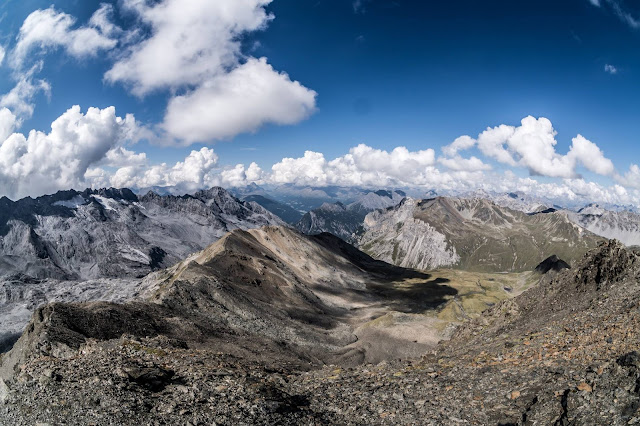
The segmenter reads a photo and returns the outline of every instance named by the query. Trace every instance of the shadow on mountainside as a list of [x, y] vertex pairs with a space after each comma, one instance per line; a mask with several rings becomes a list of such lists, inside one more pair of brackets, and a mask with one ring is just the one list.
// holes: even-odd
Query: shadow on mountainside
[[318, 286], [317, 290], [322, 293], [338, 296], [354, 305], [361, 305], [387, 307], [389, 310], [404, 313], [420, 314], [437, 308], [448, 301], [447, 296], [455, 296], [459, 292], [454, 288], [445, 284], [451, 280], [444, 278], [429, 279], [430, 274], [421, 274], [420, 279], [408, 279], [390, 280], [384, 283], [376, 282], [368, 283], [366, 289], [358, 290], [353, 289], [348, 292], [334, 286], [330, 283]]

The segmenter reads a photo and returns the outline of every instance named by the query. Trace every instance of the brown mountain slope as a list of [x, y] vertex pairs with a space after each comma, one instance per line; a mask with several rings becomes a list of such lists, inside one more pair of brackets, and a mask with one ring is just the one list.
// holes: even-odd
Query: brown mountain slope
[[585, 252], [594, 247], [603, 239], [573, 223], [567, 218], [566, 213], [553, 211], [529, 214], [501, 207], [485, 199], [463, 199], [438, 197], [422, 201], [406, 200], [396, 207], [370, 213], [365, 220], [365, 230], [358, 243], [362, 250], [376, 258], [401, 266], [426, 270], [444, 266], [459, 268], [467, 271], [504, 272], [530, 271], [542, 260], [554, 254], [570, 263], [580, 259]]

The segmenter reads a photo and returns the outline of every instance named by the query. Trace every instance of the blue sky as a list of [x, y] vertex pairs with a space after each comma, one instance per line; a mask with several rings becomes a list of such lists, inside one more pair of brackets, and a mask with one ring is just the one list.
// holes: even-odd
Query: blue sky
[[[252, 180], [265, 183], [384, 185], [455, 189], [519, 189], [637, 204], [640, 181], [638, 135], [640, 48], [640, 6], [624, 0], [582, 0], [525, 2], [460, 0], [452, 2], [311, 0], [246, 0], [247, 9], [232, 12], [247, 30], [228, 33], [219, 30], [196, 42], [216, 46], [204, 61], [214, 61], [230, 52], [237, 58], [220, 66], [188, 60], [188, 68], [206, 70], [191, 79], [164, 70], [162, 63], [150, 67], [158, 78], [150, 83], [131, 59], [139, 48], [163, 31], [148, 20], [155, 9], [177, 0], [162, 0], [136, 9], [136, 0], [115, 1], [106, 15], [116, 30], [98, 29], [96, 45], [74, 50], [71, 39], [75, 30], [95, 27], [89, 21], [104, 1], [73, 1], [8, 0], [1, 5], [0, 43], [6, 54], [0, 70], [0, 94], [9, 93], [32, 66], [31, 83], [45, 80], [49, 90], [36, 90], [24, 101], [33, 106], [33, 113], [18, 115], [9, 102], [5, 106], [18, 118], [12, 131], [26, 135], [32, 128], [51, 138], [51, 123], [76, 104], [80, 113], [65, 120], [78, 124], [90, 107], [104, 109], [114, 105], [116, 117], [136, 116], [136, 136], [96, 142], [80, 165], [70, 176], [52, 166], [53, 177], [23, 173], [26, 166], [0, 176], [0, 191], [10, 196], [33, 195], [67, 185], [183, 185], [185, 190], [216, 183], [228, 186], [245, 184]], [[525, 117], [548, 118], [556, 133], [554, 151], [526, 152], [529, 136], [547, 144], [550, 126], [522, 130], [528, 136], [501, 141], [500, 148], [511, 155], [506, 159], [491, 146], [477, 142], [468, 148], [453, 152], [450, 159], [476, 158], [482, 165], [459, 162], [450, 169], [441, 149], [463, 134], [476, 139], [485, 129], [505, 124], [517, 128]], [[250, 69], [279, 87], [278, 91], [244, 103], [222, 94], [220, 102], [208, 102], [219, 91], [205, 88], [231, 86], [227, 77], [248, 62], [256, 66]], [[26, 41], [25, 19], [37, 11], [50, 10], [49, 19], [66, 14], [73, 22], [52, 41], [39, 34], [27, 47], [19, 65], [14, 60], [21, 36]], [[145, 153], [144, 161], [105, 160], [107, 153], [121, 148], [131, 155]], [[0, 160], [31, 162], [38, 156], [9, 158], [9, 148], [0, 151]], [[232, 110], [242, 116], [236, 126], [224, 126]], [[567, 156], [578, 133], [588, 140]], [[207, 7], [205, 0], [186, 0], [190, 8]], [[240, 42], [235, 50], [219, 42], [226, 37]], [[202, 154], [196, 162], [184, 161], [194, 149]], [[169, 56], [182, 51], [172, 46], [159, 50]], [[32, 32], [52, 24], [43, 18]], [[250, 12], [260, 25], [243, 21]], [[118, 63], [123, 64], [118, 75], [108, 73]], [[50, 149], [66, 149], [55, 139]], [[212, 17], [211, 26], [229, 22]], [[32, 150], [38, 141], [20, 142]], [[28, 190], [18, 179], [33, 180]], [[187, 31], [174, 21], [172, 31]], [[220, 123], [201, 126], [215, 116]], [[393, 151], [397, 147], [406, 147], [407, 154]], [[257, 163], [250, 174], [246, 172], [252, 162]], [[262, 65], [250, 59], [266, 58]], [[306, 150], [324, 156], [306, 156]], [[299, 161], [281, 162], [286, 156]], [[397, 168], [383, 164], [398, 161]], [[176, 106], [168, 115], [170, 102]]]

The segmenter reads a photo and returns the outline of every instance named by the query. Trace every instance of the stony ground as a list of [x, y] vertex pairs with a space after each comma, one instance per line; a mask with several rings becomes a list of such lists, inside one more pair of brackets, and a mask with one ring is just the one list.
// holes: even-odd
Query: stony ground
[[451, 340], [414, 361], [369, 364], [348, 368], [333, 366], [306, 370], [299, 365], [255, 362], [217, 352], [214, 348], [200, 349], [166, 337], [143, 338], [128, 336], [106, 341], [89, 340], [79, 349], [56, 357], [38, 356], [21, 365], [9, 388], [0, 382], [0, 424], [30, 425], [35, 424], [185, 424], [418, 424], [623, 425], [640, 423], [640, 282], [640, 256], [611, 241], [588, 254], [578, 267], [541, 280], [540, 284], [515, 298], [497, 304], [480, 317], [460, 327]]

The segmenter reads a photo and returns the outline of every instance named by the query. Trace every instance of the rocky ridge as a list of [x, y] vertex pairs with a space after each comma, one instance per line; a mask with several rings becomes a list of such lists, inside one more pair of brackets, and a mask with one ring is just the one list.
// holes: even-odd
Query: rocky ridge
[[629, 246], [640, 246], [640, 216], [637, 212], [608, 210], [594, 204], [591, 204], [575, 212], [568, 213], [568, 216], [572, 221], [597, 235], [611, 239], [616, 239]]
[[212, 188], [192, 195], [179, 196], [160, 196], [152, 192], [139, 198], [128, 189], [109, 189], [77, 191], [61, 191], [56, 194], [35, 199], [27, 198], [14, 202], [4, 198], [0, 200], [0, 263], [4, 274], [20, 273], [36, 278], [80, 279], [142, 277], [153, 270], [169, 266], [195, 251], [200, 250], [234, 229], [247, 229], [268, 225], [281, 225], [282, 221], [259, 205], [240, 201], [221, 188]]

